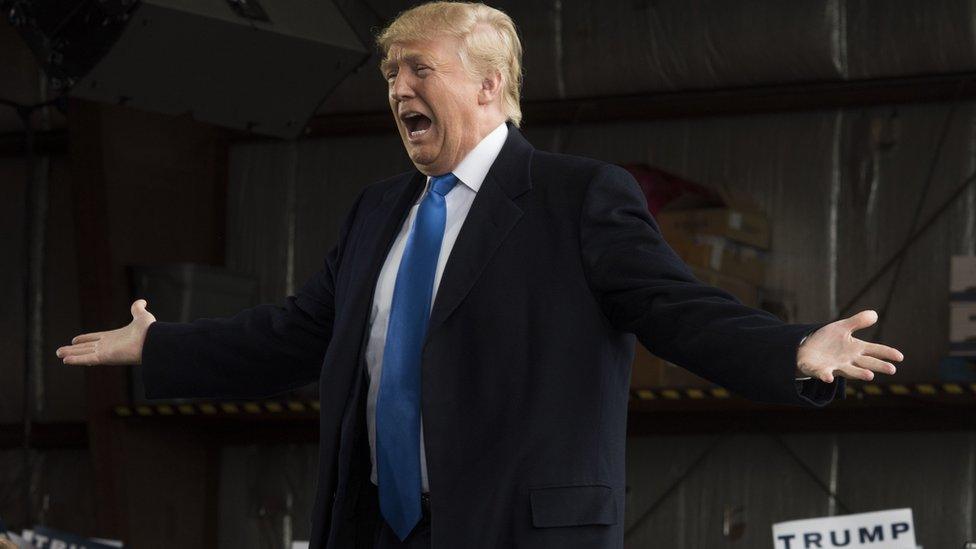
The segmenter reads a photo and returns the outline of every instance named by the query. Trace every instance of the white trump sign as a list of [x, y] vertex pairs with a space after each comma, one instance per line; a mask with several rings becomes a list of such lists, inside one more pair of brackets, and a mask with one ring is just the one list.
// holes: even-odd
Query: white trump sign
[[855, 549], [916, 549], [915, 535], [911, 508], [783, 522], [773, 525], [774, 549], [830, 549], [834, 548]]

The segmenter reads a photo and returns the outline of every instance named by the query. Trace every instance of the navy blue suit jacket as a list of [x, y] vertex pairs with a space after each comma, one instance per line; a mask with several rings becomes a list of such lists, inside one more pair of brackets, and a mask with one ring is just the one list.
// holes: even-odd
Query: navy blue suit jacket
[[[832, 399], [839, 383], [794, 383], [797, 347], [802, 337], [823, 324], [786, 324], [769, 313], [746, 307], [728, 293], [698, 281], [662, 237], [635, 180], [624, 169], [599, 161], [535, 150], [511, 124], [507, 140], [478, 193], [445, 268], [433, 308], [422, 358], [422, 408], [431, 495], [432, 537], [434, 547], [610, 548], [623, 546], [625, 431], [630, 373], [636, 339], [654, 353], [753, 400], [820, 406]], [[371, 473], [365, 422], [366, 379], [363, 359], [368, 317], [378, 272], [410, 207], [426, 183], [421, 172], [409, 172], [367, 186], [356, 200], [322, 269], [282, 306], [261, 305], [228, 318], [179, 323], [156, 322], [150, 326], [143, 357], [148, 396], [258, 398], [320, 381], [320, 458], [312, 530], [312, 548], [364, 547], [365, 503], [361, 495]]]

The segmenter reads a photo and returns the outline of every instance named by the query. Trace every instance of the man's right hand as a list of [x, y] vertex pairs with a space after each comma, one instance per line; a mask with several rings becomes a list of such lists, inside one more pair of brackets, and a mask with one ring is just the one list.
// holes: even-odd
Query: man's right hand
[[111, 331], [81, 334], [72, 339], [71, 345], [60, 347], [56, 352], [57, 356], [62, 359], [64, 364], [73, 365], [90, 365], [107, 364], [126, 365], [141, 364], [143, 347], [149, 325], [157, 320], [146, 308], [147, 302], [143, 298], [134, 302], [130, 309], [133, 319], [127, 326]]

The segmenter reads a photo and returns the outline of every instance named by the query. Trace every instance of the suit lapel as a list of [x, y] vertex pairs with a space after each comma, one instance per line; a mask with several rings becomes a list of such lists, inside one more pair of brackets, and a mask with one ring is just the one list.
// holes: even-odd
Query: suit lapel
[[450, 315], [464, 299], [499, 246], [523, 214], [522, 209], [515, 204], [514, 199], [531, 188], [530, 166], [533, 149], [516, 128], [509, 123], [507, 139], [478, 192], [460, 231], [442, 275], [431, 314], [427, 332], [429, 337]]
[[358, 281], [354, 302], [363, 306], [359, 311], [364, 327], [367, 321], [380, 270], [411, 207], [426, 183], [426, 178], [419, 172], [414, 172], [411, 177], [406, 177], [387, 191], [378, 205], [369, 212], [364, 220], [363, 225], [368, 231], [358, 246], [364, 246], [374, 252], [366, 254], [369, 259], [364, 271], [359, 271], [361, 277]]

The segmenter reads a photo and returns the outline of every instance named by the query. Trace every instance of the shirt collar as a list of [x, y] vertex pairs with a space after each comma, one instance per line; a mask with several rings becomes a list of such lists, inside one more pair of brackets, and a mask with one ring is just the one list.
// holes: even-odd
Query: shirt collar
[[[459, 180], [473, 191], [478, 192], [490, 168], [499, 154], [506, 140], [508, 131], [507, 124], [503, 122], [482, 139], [464, 158], [452, 172]], [[425, 191], [429, 188], [431, 178], [428, 176]]]

